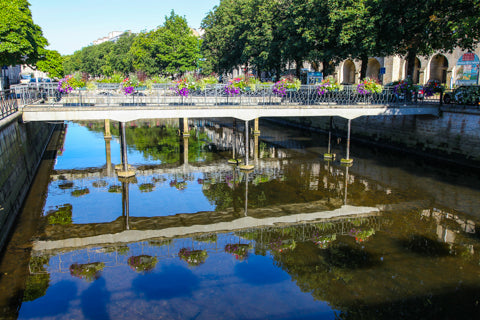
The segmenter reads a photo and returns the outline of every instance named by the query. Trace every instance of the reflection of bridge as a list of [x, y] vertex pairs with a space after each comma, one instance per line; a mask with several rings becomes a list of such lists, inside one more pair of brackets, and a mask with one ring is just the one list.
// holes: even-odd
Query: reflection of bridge
[[[209, 212], [193, 214], [179, 214], [174, 216], [146, 218], [121, 217], [112, 223], [64, 226], [50, 226], [46, 231], [47, 239], [38, 241], [34, 245], [33, 251], [52, 251], [86, 247], [137, 242], [158, 238], [167, 238], [182, 237], [210, 233], [228, 232], [275, 226], [297, 225], [303, 223], [318, 223], [335, 221], [355, 217], [370, 217], [379, 215], [379, 209], [372, 207], [357, 207], [344, 205], [334, 210], [329, 210], [326, 202], [318, 201], [312, 203], [283, 205], [271, 208], [248, 209], [249, 216], [239, 218], [239, 213], [229, 212]], [[296, 211], [302, 209], [307, 213], [292, 214], [288, 215], [289, 212]], [[125, 230], [127, 223], [131, 230]]]

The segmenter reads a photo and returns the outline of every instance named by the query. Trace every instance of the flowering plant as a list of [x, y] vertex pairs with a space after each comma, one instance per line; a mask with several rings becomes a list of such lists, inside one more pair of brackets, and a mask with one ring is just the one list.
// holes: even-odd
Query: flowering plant
[[183, 248], [179, 251], [178, 255], [180, 259], [185, 261], [186, 262], [191, 266], [197, 266], [203, 264], [208, 256], [208, 254], [206, 250], [192, 250], [187, 248]]
[[91, 282], [99, 278], [100, 276], [100, 272], [105, 266], [106, 265], [102, 262], [94, 262], [96, 263], [81, 264], [75, 263], [71, 265], [69, 269], [72, 276], [87, 280], [87, 281]]
[[158, 258], [147, 255], [141, 255], [137, 256], [133, 256], [128, 259], [128, 264], [134, 271], [139, 272], [145, 272], [153, 270], [157, 263], [157, 259]]
[[273, 89], [272, 89], [274, 94], [281, 96], [285, 96], [286, 94], [287, 89], [294, 89], [298, 90], [300, 86], [300, 80], [297, 79], [292, 77], [287, 77], [283, 78], [274, 84]]
[[358, 242], [358, 243], [366, 241], [369, 237], [375, 234], [375, 230], [372, 228], [371, 228], [367, 230], [356, 229], [354, 228], [349, 231], [349, 235], [355, 237], [356, 242]]
[[296, 245], [296, 242], [293, 240], [283, 240], [280, 238], [276, 239], [278, 240], [274, 240], [269, 243], [269, 246], [272, 251], [282, 252], [286, 250], [291, 250], [295, 249]]
[[227, 244], [224, 249], [227, 253], [233, 254], [237, 260], [243, 260], [247, 258], [249, 253], [250, 245], [248, 244]]
[[362, 95], [367, 95], [373, 93], [379, 93], [382, 91], [382, 87], [376, 80], [368, 78], [365, 78], [362, 82], [357, 85], [357, 92]]
[[403, 95], [403, 94], [416, 92], [418, 90], [418, 86], [415, 85], [411, 79], [404, 79], [406, 80], [401, 80], [393, 84], [395, 84], [395, 85], [393, 89], [394, 93], [397, 94]]
[[125, 94], [126, 95], [133, 94], [135, 87], [135, 85], [128, 77], [124, 79], [122, 83], [122, 89]]
[[312, 241], [321, 249], [326, 249], [332, 242], [336, 240], [336, 234], [324, 236], [321, 236], [317, 233], [313, 236]]
[[339, 83], [334, 78], [330, 76], [322, 80], [322, 82], [318, 85], [317, 90], [317, 91], [319, 95], [323, 95], [331, 91], [337, 91], [341, 89], [341, 87]]
[[173, 89], [177, 95], [184, 97], [188, 97], [190, 90], [194, 90], [196, 89], [196, 85], [195, 81], [193, 77], [186, 77], [176, 81], [175, 82], [175, 86]]
[[429, 80], [427, 84], [423, 87], [424, 93], [425, 96], [428, 97], [432, 96], [436, 93], [442, 92], [444, 88], [442, 86], [439, 80]]
[[60, 80], [58, 84], [58, 88], [57, 88], [60, 93], [68, 94], [69, 93], [73, 90], [73, 88], [70, 83], [69, 81], [72, 77], [73, 76], [69, 75], [64, 78]]
[[224, 87], [225, 93], [229, 96], [235, 96], [239, 94], [244, 90], [247, 85], [247, 84], [244, 78], [235, 78], [232, 80], [230, 80], [228, 84]]

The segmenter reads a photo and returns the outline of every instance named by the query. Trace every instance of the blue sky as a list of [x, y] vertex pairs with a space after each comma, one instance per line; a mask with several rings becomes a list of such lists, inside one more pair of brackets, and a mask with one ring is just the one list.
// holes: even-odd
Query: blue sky
[[106, 36], [111, 31], [121, 31], [130, 30], [137, 33], [143, 30], [150, 30], [164, 23], [165, 19], [172, 9], [179, 15], [185, 17], [190, 27], [199, 28], [202, 20], [213, 7], [219, 4], [220, 0], [29, 0], [34, 22], [42, 28], [44, 35], [50, 43], [49, 49], [56, 50], [63, 54], [71, 54], [75, 51], [87, 46], [97, 39]]

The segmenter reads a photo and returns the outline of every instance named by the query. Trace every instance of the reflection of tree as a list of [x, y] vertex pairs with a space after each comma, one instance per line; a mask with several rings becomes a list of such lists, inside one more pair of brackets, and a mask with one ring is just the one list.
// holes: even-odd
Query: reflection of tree
[[30, 259], [29, 267], [30, 273], [26, 281], [26, 287], [23, 298], [23, 301], [32, 301], [41, 297], [45, 295], [48, 288], [49, 287], [50, 275], [46, 270], [44, 265], [48, 265], [49, 260], [49, 256], [35, 256]]
[[[128, 146], [133, 146], [137, 150], [143, 153], [144, 157], [155, 160], [159, 160], [163, 163], [170, 164], [176, 163], [180, 161], [183, 150], [178, 133], [178, 128], [171, 126], [165, 126], [163, 127], [130, 127], [126, 128], [126, 138]], [[213, 158], [213, 153], [209, 152], [206, 147], [209, 143], [208, 136], [204, 133], [192, 131], [188, 143], [188, 158], [189, 162], [206, 161], [211, 161]], [[118, 129], [114, 129], [113, 133], [118, 134]]]
[[47, 220], [48, 224], [53, 225], [68, 225], [72, 224], [72, 208], [73, 208], [71, 204], [63, 204], [65, 205], [57, 206], [56, 209], [47, 213]]
[[[478, 259], [468, 260], [462, 257], [469, 254], [465, 248], [470, 248], [470, 255], [479, 248], [472, 248], [470, 242], [462, 251], [460, 243], [448, 246], [437, 241], [437, 222], [433, 219], [424, 217], [417, 211], [389, 214], [389, 220], [384, 224], [385, 232], [375, 230], [369, 223], [368, 219], [346, 219], [342, 224], [343, 234], [333, 234], [335, 223], [313, 225], [312, 229], [306, 230], [302, 227], [258, 231], [246, 233], [237, 232], [238, 235], [255, 241], [258, 247], [268, 247], [268, 243], [278, 238], [284, 241], [289, 237], [297, 242], [295, 250], [270, 251], [277, 265], [290, 274], [301, 290], [312, 294], [315, 299], [327, 302], [333, 308], [339, 310], [339, 319], [395, 319], [418, 318], [435, 319], [457, 318], [459, 313], [478, 316], [480, 293], [477, 276], [479, 271]], [[368, 242], [356, 243], [349, 233], [353, 229], [368, 233], [370, 237]], [[319, 248], [316, 241], [330, 241], [328, 246]], [[453, 259], [456, 254], [461, 259]], [[461, 242], [469, 240], [462, 237]]]

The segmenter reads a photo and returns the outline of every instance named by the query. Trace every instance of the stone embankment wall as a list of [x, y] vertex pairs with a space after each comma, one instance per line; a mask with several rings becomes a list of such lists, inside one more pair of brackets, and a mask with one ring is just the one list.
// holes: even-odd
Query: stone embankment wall
[[[480, 167], [480, 109], [443, 108], [440, 117], [426, 116], [366, 116], [352, 120], [351, 129], [351, 141], [362, 141], [396, 149], [405, 150], [439, 159]], [[321, 131], [328, 131], [330, 124], [330, 117], [313, 117], [309, 118], [288, 118], [288, 123], [307, 129]], [[347, 120], [342, 118], [334, 117], [333, 135], [345, 136], [347, 131]]]
[[0, 252], [8, 236], [9, 232], [22, 205], [31, 183], [34, 178], [43, 153], [55, 126], [51, 124], [38, 122], [34, 122], [23, 124], [18, 122], [19, 117], [13, 116], [13, 120], [0, 122]]

